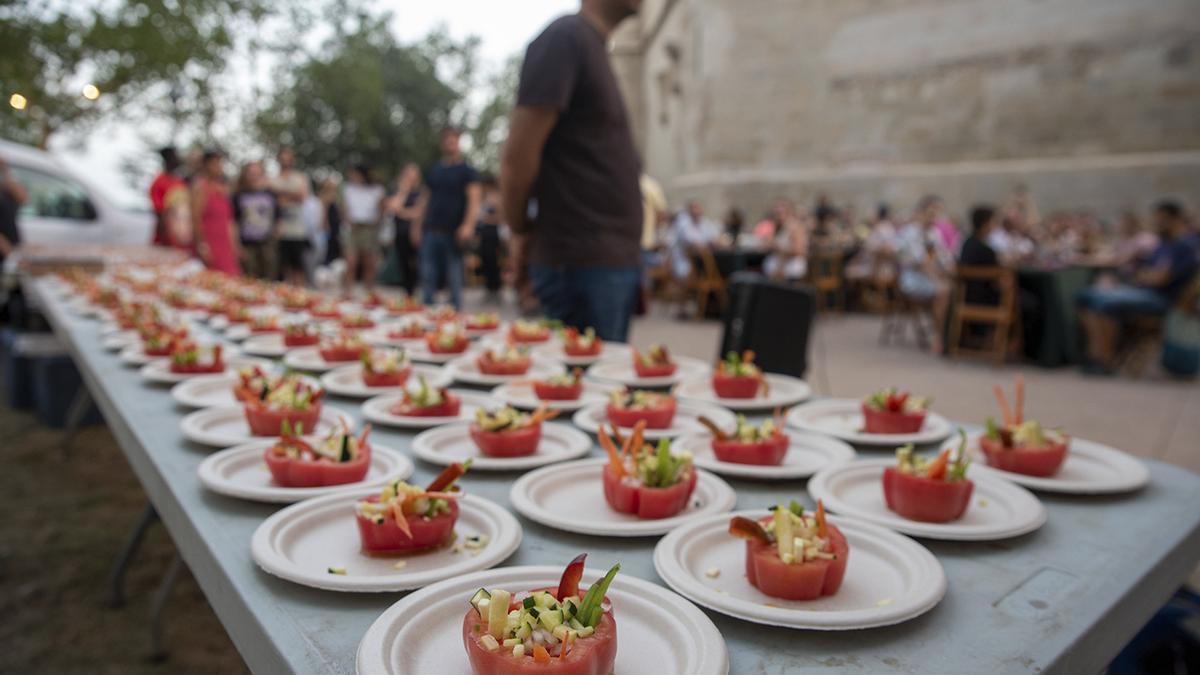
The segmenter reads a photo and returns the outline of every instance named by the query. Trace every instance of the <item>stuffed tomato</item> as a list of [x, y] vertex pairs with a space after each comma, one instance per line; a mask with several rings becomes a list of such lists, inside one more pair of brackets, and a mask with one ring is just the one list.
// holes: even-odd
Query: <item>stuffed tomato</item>
[[483, 312], [469, 315], [465, 320], [465, 329], [475, 331], [485, 331], [497, 329], [500, 323], [500, 318], [499, 314], [492, 312]]
[[432, 332], [426, 335], [426, 342], [428, 350], [435, 354], [460, 354], [466, 351], [470, 344], [470, 340], [460, 325], [452, 323], [441, 324]]
[[346, 330], [355, 330], [368, 329], [375, 326], [375, 322], [366, 313], [356, 313], [343, 316], [339, 322], [340, 326]]
[[391, 407], [390, 412], [402, 416], [429, 417], [457, 417], [461, 410], [461, 399], [444, 388], [438, 389], [429, 386], [424, 376], [418, 376], [418, 386], [414, 389], [410, 387], [404, 391], [401, 400]]
[[222, 345], [202, 346], [190, 341], [180, 341], [175, 343], [172, 349], [170, 359], [170, 372], [184, 374], [195, 374], [220, 373], [224, 371], [224, 363], [222, 359]]
[[541, 439], [543, 421], [552, 418], [554, 414], [542, 408], [531, 414], [522, 413], [511, 407], [506, 407], [492, 413], [479, 408], [476, 412], [476, 418], [469, 428], [470, 437], [485, 457], [516, 457], [532, 455], [536, 452]]
[[284, 330], [283, 339], [285, 347], [291, 348], [296, 347], [313, 346], [319, 344], [320, 340], [320, 336], [315, 329], [308, 325], [296, 323], [288, 325]]
[[550, 340], [552, 334], [550, 328], [542, 322], [525, 320], [517, 320], [513, 322], [508, 333], [508, 337], [510, 341], [518, 343], [542, 343]]
[[257, 399], [246, 401], [244, 405], [244, 413], [253, 436], [280, 436], [286, 430], [297, 435], [311, 434], [318, 428], [324, 391], [307, 380], [292, 376], [281, 378], [275, 382]]
[[678, 367], [671, 357], [667, 349], [664, 345], [654, 344], [643, 354], [636, 350], [633, 351], [632, 361], [634, 370], [637, 376], [641, 378], [660, 378], [674, 375]]
[[388, 329], [387, 335], [389, 339], [398, 340], [423, 340], [426, 335], [426, 330], [420, 321], [405, 321], [399, 325]]
[[629, 428], [643, 421], [648, 429], [665, 429], [671, 426], [676, 410], [676, 399], [668, 394], [639, 390], [615, 390], [611, 395], [606, 411], [608, 420], [617, 426]]
[[532, 365], [532, 359], [524, 350], [511, 343], [501, 349], [485, 349], [481, 355], [476, 359], [476, 364], [480, 372], [486, 375], [509, 376], [516, 376], [526, 374]]
[[778, 420], [767, 420], [757, 427], [748, 423], [744, 416], [739, 415], [734, 433], [726, 434], [706, 419], [702, 421], [715, 433], [711, 446], [715, 455], [719, 461], [732, 463], [754, 465], [780, 465], [787, 453], [791, 439], [784, 433]]
[[766, 382], [762, 372], [753, 362], [755, 352], [748, 350], [740, 355], [732, 351], [727, 354], [726, 358], [718, 363], [711, 382], [715, 394], [721, 398], [748, 399], [756, 397], [760, 391], [766, 389]]
[[599, 356], [603, 349], [603, 341], [596, 334], [594, 329], [589, 327], [582, 333], [576, 329], [568, 327], [563, 332], [563, 352], [570, 357], [590, 357]]
[[367, 439], [370, 429], [368, 425], [357, 439], [344, 424], [316, 443], [310, 443], [295, 434], [287, 433], [274, 445], [264, 452], [264, 460], [276, 485], [295, 488], [325, 487], [362, 481], [369, 471], [371, 459], [371, 449]]
[[318, 348], [319, 354], [326, 362], [350, 362], [360, 360], [364, 354], [369, 351], [368, 345], [355, 335], [349, 334], [342, 334], [323, 341]]
[[535, 396], [541, 401], [572, 401], [580, 399], [583, 391], [582, 372], [578, 369], [574, 369], [571, 374], [566, 373], [551, 375], [544, 379], [533, 381], [532, 386]]
[[370, 387], [398, 387], [404, 385], [411, 373], [411, 364], [403, 350], [370, 349], [361, 356], [362, 368], [362, 377], [364, 385]]
[[466, 470], [466, 465], [456, 463], [447, 468], [424, 489], [396, 479], [384, 487], [380, 494], [371, 496], [357, 502], [355, 516], [363, 551], [369, 555], [401, 555], [420, 552], [449, 544], [454, 539], [454, 529], [459, 513], [458, 499], [460, 494], [454, 484]]
[[630, 436], [626, 437], [619, 451], [602, 427], [599, 432], [600, 443], [608, 455], [609, 461], [603, 466], [601, 480], [606, 501], [613, 510], [646, 519], [658, 519], [672, 517], [685, 509], [694, 490], [698, 477], [689, 453], [670, 454], [669, 441], [662, 439], [657, 446], [643, 445], [642, 434], [645, 427], [639, 423]]
[[579, 587], [586, 555], [579, 555], [565, 570], [558, 588], [545, 588], [515, 593], [501, 589], [480, 589], [470, 599], [471, 606], [463, 620], [462, 638], [473, 672], [477, 675], [524, 675], [530, 673], [543, 673], [553, 675], [608, 675], [613, 672], [617, 651], [617, 632], [612, 603], [605, 596], [619, 568], [617, 564], [598, 582], [585, 590]]
[[911, 396], [908, 392], [899, 392], [894, 389], [886, 389], [875, 393], [863, 401], [861, 408], [864, 420], [864, 429], [865, 433], [888, 434], [909, 434], [919, 432], [924, 425], [929, 405], [929, 398]]
[[897, 466], [886, 467], [881, 481], [885, 500], [888, 508], [902, 517], [921, 522], [940, 523], [950, 522], [961, 518], [969, 506], [974, 484], [965, 476], [969, 462], [965, 455], [965, 434], [962, 443], [952, 459], [950, 448], [945, 449], [934, 459], [930, 460], [913, 454], [913, 447], [909, 444], [897, 450]]
[[1024, 419], [1024, 381], [1019, 375], [1016, 381], [1015, 403], [1011, 411], [1002, 390], [998, 385], [994, 390], [1003, 414], [1004, 426], [997, 426], [992, 418], [987, 419], [986, 433], [979, 438], [979, 445], [989, 466], [1000, 470], [1040, 477], [1048, 477], [1056, 474], [1065, 461], [1069, 450], [1070, 437], [1061, 431], [1046, 429], [1037, 421]]
[[771, 515], [755, 520], [739, 516], [732, 518], [729, 531], [732, 535], [746, 540], [745, 571], [749, 583], [767, 595], [781, 599], [803, 601], [836, 594], [843, 583], [848, 561], [849, 547], [846, 538], [836, 526], [826, 522], [823, 506], [819, 501], [817, 511], [810, 517], [797, 502], [792, 501], [790, 506], [777, 505]]

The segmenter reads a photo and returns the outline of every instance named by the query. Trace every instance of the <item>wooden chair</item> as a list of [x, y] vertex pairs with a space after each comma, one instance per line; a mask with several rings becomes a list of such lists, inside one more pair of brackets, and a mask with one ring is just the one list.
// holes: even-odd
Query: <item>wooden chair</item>
[[876, 253], [873, 258], [870, 276], [863, 281], [859, 290], [859, 300], [863, 308], [870, 312], [882, 314], [887, 312], [890, 304], [897, 293], [895, 255], [880, 251]]
[[710, 297], [715, 297], [723, 314], [727, 310], [729, 302], [729, 295], [726, 281], [721, 275], [711, 250], [705, 247], [699, 247], [690, 251], [691, 267], [691, 272], [686, 284], [685, 298], [694, 296], [696, 301], [696, 309], [695, 318], [702, 319], [707, 315], [708, 302]]
[[[1017, 305], [1015, 272], [1011, 269], [998, 266], [960, 266], [957, 271], [952, 299], [948, 347], [950, 356], [957, 359], [960, 355], [977, 356], [991, 356], [998, 365], [1002, 364], [1009, 352], [1011, 338], [1019, 339], [1019, 313]], [[983, 325], [991, 327], [990, 349], [967, 348], [963, 347], [964, 328], [969, 325]], [[967, 301], [967, 289], [972, 284], [987, 284], [998, 291], [998, 304], [974, 304]]]
[[845, 281], [842, 268], [842, 253], [838, 251], [824, 251], [811, 254], [808, 263], [808, 272], [809, 282], [815, 292], [818, 312], [832, 307], [837, 311], [845, 311]]

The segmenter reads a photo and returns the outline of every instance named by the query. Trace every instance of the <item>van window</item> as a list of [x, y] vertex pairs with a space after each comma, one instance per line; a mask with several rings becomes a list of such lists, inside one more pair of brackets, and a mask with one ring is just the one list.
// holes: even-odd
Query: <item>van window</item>
[[12, 176], [27, 190], [28, 198], [19, 210], [20, 216], [31, 216], [86, 221], [94, 221], [97, 217], [97, 213], [85, 189], [79, 184], [67, 178], [16, 165], [11, 165]]

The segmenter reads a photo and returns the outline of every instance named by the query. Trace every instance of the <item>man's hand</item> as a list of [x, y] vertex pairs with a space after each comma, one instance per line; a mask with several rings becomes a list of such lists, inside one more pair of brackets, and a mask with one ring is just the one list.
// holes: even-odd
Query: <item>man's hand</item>
[[460, 246], [464, 248], [469, 244], [470, 244], [474, 236], [474, 227], [468, 224], [464, 224], [457, 229], [456, 234], [456, 239]]

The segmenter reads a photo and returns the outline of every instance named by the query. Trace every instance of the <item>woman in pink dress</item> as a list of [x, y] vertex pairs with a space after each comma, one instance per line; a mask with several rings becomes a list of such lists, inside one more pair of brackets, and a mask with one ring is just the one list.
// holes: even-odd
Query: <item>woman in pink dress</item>
[[235, 236], [231, 202], [223, 166], [223, 155], [218, 151], [207, 151], [204, 155], [201, 173], [195, 177], [192, 189], [192, 205], [196, 252], [208, 268], [234, 276], [240, 275], [239, 255]]

